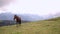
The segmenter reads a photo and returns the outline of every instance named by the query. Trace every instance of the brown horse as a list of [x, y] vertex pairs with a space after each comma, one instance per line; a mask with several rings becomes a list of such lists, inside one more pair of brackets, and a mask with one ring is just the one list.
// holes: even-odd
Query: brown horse
[[19, 17], [16, 15], [14, 15], [14, 20], [17, 22], [15, 23], [21, 25], [21, 17]]

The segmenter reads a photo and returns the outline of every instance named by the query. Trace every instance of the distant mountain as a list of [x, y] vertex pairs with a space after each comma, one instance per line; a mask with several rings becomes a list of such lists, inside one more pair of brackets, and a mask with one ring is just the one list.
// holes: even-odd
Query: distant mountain
[[[20, 18], [24, 21], [31, 21], [42, 20], [43, 18], [41, 16], [29, 14], [16, 14], [20, 17], [22, 17]], [[13, 20], [14, 14], [10, 13], [1, 13], [0, 16], [0, 20]]]
[[23, 14], [21, 15], [17, 15], [19, 16], [23, 19], [21, 20], [33, 21], [42, 20], [43, 18], [44, 17], [37, 15], [27, 14]]
[[[49, 14], [50, 15], [45, 15], [41, 16], [32, 14], [17, 14], [20, 18], [21, 16], [22, 21], [34, 21], [47, 19], [53, 18], [57, 16], [60, 16], [60, 13], [56, 13], [55, 15]], [[1, 13], [0, 16], [0, 20], [13, 20], [14, 14], [10, 13]]]
[[13, 20], [13, 18], [14, 14], [10, 13], [1, 13], [0, 16], [0, 20]]

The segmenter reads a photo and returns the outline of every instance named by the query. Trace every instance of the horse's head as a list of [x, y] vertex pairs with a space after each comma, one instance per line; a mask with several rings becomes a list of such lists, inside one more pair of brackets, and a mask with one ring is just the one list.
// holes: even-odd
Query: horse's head
[[14, 15], [15, 18], [17, 15]]
[[17, 17], [17, 15], [14, 15], [14, 21]]
[[20, 19], [22, 18], [16, 15], [14, 15], [14, 19]]

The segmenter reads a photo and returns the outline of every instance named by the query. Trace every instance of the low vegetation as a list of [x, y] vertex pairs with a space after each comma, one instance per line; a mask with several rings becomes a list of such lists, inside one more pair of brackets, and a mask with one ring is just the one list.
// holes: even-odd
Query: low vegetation
[[22, 23], [21, 26], [16, 27], [16, 25], [6, 26], [0, 27], [0, 34], [60, 34], [60, 18], [55, 18], [57, 19], [53, 19], [41, 21], [34, 22], [26, 23]]

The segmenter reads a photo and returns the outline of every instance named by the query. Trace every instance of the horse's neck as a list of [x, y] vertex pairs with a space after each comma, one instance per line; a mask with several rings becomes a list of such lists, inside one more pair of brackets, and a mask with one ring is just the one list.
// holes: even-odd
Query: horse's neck
[[17, 21], [17, 17], [15, 16], [14, 15], [14, 20]]
[[16, 16], [15, 19], [18, 19], [20, 17]]
[[22, 19], [17, 16], [13, 17], [16, 19]]

